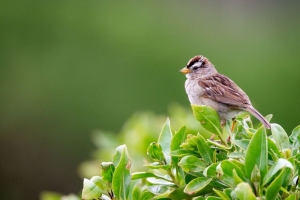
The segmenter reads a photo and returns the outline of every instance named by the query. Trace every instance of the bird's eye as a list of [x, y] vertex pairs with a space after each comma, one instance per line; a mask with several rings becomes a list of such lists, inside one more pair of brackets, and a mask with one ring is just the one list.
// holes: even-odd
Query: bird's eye
[[194, 69], [192, 70], [198, 70], [196, 69], [201, 68], [196, 66], [192, 68]]

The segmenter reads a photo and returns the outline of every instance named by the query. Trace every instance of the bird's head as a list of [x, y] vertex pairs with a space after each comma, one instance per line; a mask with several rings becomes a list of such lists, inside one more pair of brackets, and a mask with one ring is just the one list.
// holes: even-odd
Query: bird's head
[[212, 74], [217, 73], [216, 69], [214, 67], [206, 57], [199, 55], [197, 56], [195, 56], [189, 60], [187, 64], [184, 68], [179, 71], [183, 73], [184, 74], [186, 74], [187, 78], [201, 78], [212, 75]]

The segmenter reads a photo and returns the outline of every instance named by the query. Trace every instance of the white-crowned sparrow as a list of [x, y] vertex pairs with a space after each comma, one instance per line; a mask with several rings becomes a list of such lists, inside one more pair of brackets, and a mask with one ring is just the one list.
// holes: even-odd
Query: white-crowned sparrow
[[233, 119], [239, 112], [243, 111], [247, 111], [254, 115], [257, 119], [263, 123], [266, 128], [270, 129], [270, 124], [252, 105], [246, 93], [240, 88], [231, 80], [227, 77], [223, 75], [218, 73], [214, 66], [212, 65], [208, 59], [203, 56], [199, 55], [192, 58], [183, 69], [179, 70], [186, 75], [187, 79], [185, 83], [185, 87], [189, 100], [191, 104], [202, 105], [206, 105], [211, 107], [215, 109], [218, 113], [223, 124], [227, 120]]

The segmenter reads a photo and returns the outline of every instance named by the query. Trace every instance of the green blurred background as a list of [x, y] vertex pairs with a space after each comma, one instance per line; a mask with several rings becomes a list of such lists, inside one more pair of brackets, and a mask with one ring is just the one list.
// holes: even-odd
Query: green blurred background
[[151, 110], [156, 113], [167, 114], [168, 105], [174, 101], [188, 108], [189, 104], [184, 89], [185, 77], [178, 72], [192, 56], [200, 54], [207, 56], [220, 72], [227, 75], [246, 91], [255, 107], [264, 115], [272, 113], [274, 117], [272, 121], [282, 125], [288, 133], [300, 122], [299, 102], [300, 70], [300, 1], [294, 1], [170, 1], [129, 2], [121, 1], [37, 1], [12, 1], [0, 1], [0, 158], [1, 199], [37, 199], [41, 191], [47, 190], [65, 193], [78, 193], [82, 187], [82, 180], [77, 173], [79, 164], [90, 156], [90, 152], [95, 148], [91, 141], [91, 132], [98, 129], [118, 132], [127, 118], [137, 111]]

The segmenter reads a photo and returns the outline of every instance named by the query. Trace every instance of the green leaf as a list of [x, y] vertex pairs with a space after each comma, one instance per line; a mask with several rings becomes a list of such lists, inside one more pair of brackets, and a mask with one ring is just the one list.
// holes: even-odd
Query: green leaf
[[199, 134], [197, 136], [198, 143], [197, 141], [197, 146], [199, 153], [204, 160], [209, 164], [212, 164], [213, 162], [213, 152], [210, 147], [207, 143], [205, 139]]
[[85, 200], [95, 199], [99, 198], [101, 194], [101, 190], [98, 188], [96, 184], [91, 181], [87, 179], [84, 179], [83, 186], [82, 195], [82, 199]]
[[244, 150], [247, 150], [248, 146], [250, 142], [250, 140], [248, 139], [244, 139], [240, 140], [234, 140], [231, 142]]
[[297, 200], [297, 198], [296, 194], [292, 194], [290, 195], [286, 198], [284, 199], [287, 200]]
[[191, 195], [189, 195], [183, 192], [185, 187], [186, 186], [182, 186], [182, 187], [176, 189], [171, 192], [167, 197], [167, 198], [172, 199], [178, 200], [181, 199], [187, 199], [191, 197]]
[[132, 175], [131, 179], [133, 180], [145, 178], [154, 177], [158, 177], [158, 176], [150, 172], [134, 172], [136, 173], [132, 173]]
[[268, 146], [268, 150], [269, 154], [271, 151], [275, 153], [277, 156], [278, 157], [282, 156], [281, 155], [280, 151], [274, 141], [269, 138], [267, 138]]
[[186, 186], [184, 190], [184, 193], [191, 195], [196, 193], [200, 191], [206, 187], [212, 180], [212, 178], [200, 177], [198, 178], [197, 178], [189, 182]]
[[273, 138], [281, 151], [282, 150], [288, 149], [290, 148], [289, 139], [288, 135], [287, 134], [283, 128], [280, 125], [276, 124], [271, 124], [271, 130]]
[[171, 160], [170, 153], [171, 149], [170, 148], [172, 137], [172, 133], [170, 127], [170, 121], [168, 117], [167, 120], [159, 136], [158, 143], [161, 147], [166, 161], [166, 164], [171, 164]]
[[247, 183], [243, 182], [243, 183], [238, 184], [236, 188], [233, 191], [233, 195], [235, 198], [233, 199], [246, 200], [256, 200], [256, 198], [252, 190], [251, 186]]
[[279, 158], [271, 167], [268, 171], [266, 175], [263, 180], [263, 185], [264, 185], [268, 184], [277, 173], [284, 168], [289, 168], [293, 170], [293, 166], [288, 160], [281, 158]]
[[162, 164], [166, 164], [166, 161], [165, 156], [162, 149], [161, 145], [158, 143], [152, 142], [154, 143], [151, 143], [149, 147], [147, 149], [147, 155], [154, 161], [156, 161]]
[[263, 127], [259, 129], [258, 129], [254, 136], [252, 138], [249, 144], [247, 151], [246, 150], [245, 163], [246, 174], [249, 180], [250, 178], [251, 180], [251, 174], [255, 166], [256, 165], [257, 165], [261, 173], [262, 180], [267, 172], [268, 154], [267, 148], [268, 150], [267, 143], [267, 139], [266, 132], [264, 127]]
[[131, 178], [129, 168], [130, 170], [131, 163], [129, 159], [128, 158], [128, 154], [127, 149], [125, 145], [122, 145], [117, 148], [121, 155], [119, 161], [118, 165], [116, 166], [112, 182], [112, 189], [117, 199], [122, 200], [123, 200], [127, 199], [129, 192], [130, 188], [130, 184]]
[[113, 157], [113, 162], [114, 166], [117, 166], [120, 160], [122, 152], [124, 148], [124, 145], [120, 145], [122, 146], [118, 146], [116, 149], [116, 152]]
[[278, 193], [282, 185], [284, 178], [285, 174], [285, 170], [283, 169], [278, 176], [277, 175], [275, 179], [274, 179], [269, 186], [266, 191], [266, 199], [271, 200], [275, 200]]
[[115, 167], [113, 163], [111, 162], [102, 162], [101, 164], [102, 174], [103, 180], [109, 183], [112, 183], [113, 174], [115, 170]]
[[240, 167], [235, 164], [232, 162], [228, 160], [224, 160], [217, 166], [216, 170], [219, 174], [220, 179], [224, 182], [229, 185], [234, 186], [236, 185], [236, 180], [238, 180], [238, 178], [236, 177], [234, 177], [233, 170], [234, 169], [239, 178], [245, 181], [247, 181], [246, 180], [245, 176], [243, 172], [240, 168]]
[[147, 181], [152, 184], [157, 185], [161, 185], [172, 186], [175, 184], [171, 181], [173, 180], [168, 180], [167, 178], [161, 179], [155, 178], [149, 177], [151, 178], [147, 178]]
[[213, 189], [216, 194], [220, 197], [221, 197], [222, 200], [230, 200], [230, 198], [223, 192], [219, 190], [215, 189]]
[[90, 181], [92, 181], [101, 191], [101, 193], [106, 193], [106, 191], [110, 189], [110, 188], [109, 184], [105, 181], [103, 177], [97, 176], [95, 176], [91, 178]]
[[222, 200], [222, 198], [211, 196], [210, 196], [205, 199], [207, 200]]
[[251, 180], [252, 184], [254, 187], [254, 191], [256, 191], [258, 193], [260, 190], [261, 176], [260, 171], [257, 165], [256, 164], [251, 174]]
[[177, 149], [179, 150], [172, 151], [170, 154], [171, 156], [176, 157], [183, 157], [189, 155], [196, 155], [194, 156], [200, 155], [196, 152], [191, 150], [185, 149]]
[[240, 152], [234, 152], [227, 154], [228, 159], [229, 158], [232, 158], [237, 159], [246, 157], [245, 156], [245, 154]]
[[232, 172], [233, 178], [235, 185], [239, 184], [239, 183], [243, 182], [243, 181], [237, 173], [235, 169], [233, 169]]
[[157, 175], [150, 172], [134, 172], [136, 173], [132, 173], [132, 175], [131, 180], [135, 180], [145, 178], [151, 178], [162, 179], [166, 181], [171, 182], [172, 180], [168, 177]]
[[153, 185], [148, 187], [149, 191], [156, 195], [160, 195], [164, 193], [168, 190], [168, 186], [162, 185]]
[[204, 162], [196, 156], [190, 155], [191, 156], [186, 156], [182, 158], [178, 165], [179, 166], [184, 170], [182, 171], [188, 172], [186, 173], [193, 172], [200, 172], [204, 170], [206, 166]]
[[223, 139], [222, 136], [222, 130], [220, 122], [220, 118], [216, 110], [211, 107], [204, 105], [196, 105], [192, 104], [192, 109], [195, 117], [201, 124], [205, 129], [215, 134], [221, 139]]
[[192, 198], [192, 200], [206, 200], [206, 198], [204, 197], [200, 197], [202, 196], [198, 197], [200, 196]]
[[218, 174], [216, 170], [216, 166], [217, 167], [219, 163], [215, 163], [213, 164], [208, 167], [203, 171], [203, 175], [207, 177], [216, 177]]
[[132, 200], [140, 200], [141, 198], [142, 192], [141, 185], [142, 184], [138, 183], [133, 187], [132, 194]]
[[293, 129], [292, 134], [289, 136], [291, 137], [289, 137], [293, 144], [293, 149], [295, 150], [299, 148], [300, 146], [300, 125], [298, 126], [297, 127]]
[[[175, 132], [175, 133], [171, 141], [171, 152], [173, 152], [177, 150], [180, 150], [180, 145], [185, 141], [186, 137], [186, 132], [185, 134], [186, 127], [184, 126], [180, 128], [178, 132]], [[173, 163], [175, 166], [179, 163], [178, 162], [179, 159], [171, 154]]]
[[161, 164], [157, 162], [154, 162], [149, 164], [145, 164], [143, 165], [151, 169], [171, 169], [172, 166], [170, 165], [161, 165]]
[[153, 198], [154, 197], [154, 193], [153, 195], [148, 189], [146, 189], [142, 191], [142, 194], [140, 199], [138, 200], [148, 200]]

